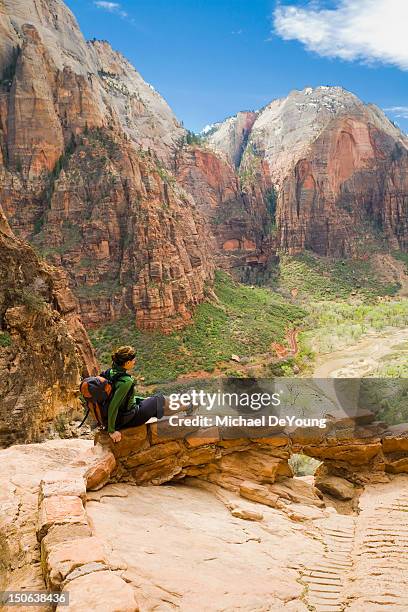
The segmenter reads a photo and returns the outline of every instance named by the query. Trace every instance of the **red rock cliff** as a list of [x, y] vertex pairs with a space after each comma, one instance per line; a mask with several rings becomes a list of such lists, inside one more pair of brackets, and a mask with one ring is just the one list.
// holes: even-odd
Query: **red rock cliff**
[[185, 146], [178, 151], [175, 162], [175, 176], [187, 191], [192, 194], [199, 210], [208, 221], [216, 240], [217, 264], [229, 269], [254, 264], [267, 260], [264, 250], [265, 242], [265, 226], [267, 222], [267, 215], [263, 198], [252, 189], [245, 190], [233, 166], [225, 159], [207, 147]]
[[[278, 196], [276, 214], [277, 247], [292, 254], [307, 248], [322, 254], [342, 256], [354, 254], [365, 240], [373, 238], [378, 231], [382, 232], [391, 249], [407, 249], [408, 187], [407, 174], [408, 152], [408, 140], [375, 105], [365, 105], [355, 96], [339, 87], [317, 87], [293, 92], [286, 98], [274, 101], [259, 112], [250, 129], [238, 166], [238, 171], [249, 187], [256, 192], [255, 204], [268, 194], [268, 190], [273, 186]], [[222, 154], [231, 149], [233, 139], [230, 127], [231, 119], [216, 126], [207, 139], [210, 146]]]
[[19, 442], [38, 441], [54, 431], [57, 415], [68, 414], [68, 419], [80, 414], [77, 393], [80, 377], [97, 370], [96, 359], [85, 330], [78, 315], [78, 304], [69, 289], [63, 274], [41, 261], [30, 246], [14, 237], [0, 210], [0, 250], [2, 265], [0, 287], [0, 447]]
[[32, 237], [34, 241], [53, 263], [62, 266], [68, 271], [74, 291], [79, 295], [84, 322], [91, 326], [132, 312], [136, 313], [136, 322], [140, 328], [168, 331], [182, 326], [190, 319], [193, 307], [204, 298], [206, 282], [211, 280], [213, 271], [206, 223], [195, 209], [194, 201], [180, 187], [154, 156], [137, 154], [131, 142], [113, 130], [99, 129], [89, 131], [79, 139], [58, 177], [54, 181], [48, 208], [40, 219], [41, 230]]
[[[30, 15], [19, 2], [12, 0], [0, 18], [9, 35], [0, 54], [5, 62], [0, 111], [0, 192], [5, 212], [13, 229], [21, 236], [33, 241], [47, 259], [67, 270], [71, 287], [80, 299], [83, 320], [88, 325], [95, 325], [133, 312], [138, 326], [145, 329], [160, 329], [166, 332], [184, 325], [190, 319], [193, 307], [204, 298], [206, 281], [211, 282], [213, 269], [208, 226], [196, 210], [193, 198], [182, 190], [166, 168], [180, 137], [185, 133], [165, 102], [140, 76], [120, 54], [114, 52], [107, 43], [85, 43], [73, 17], [59, 0], [40, 4], [33, 0], [35, 11]], [[84, 51], [82, 61], [77, 49]]]

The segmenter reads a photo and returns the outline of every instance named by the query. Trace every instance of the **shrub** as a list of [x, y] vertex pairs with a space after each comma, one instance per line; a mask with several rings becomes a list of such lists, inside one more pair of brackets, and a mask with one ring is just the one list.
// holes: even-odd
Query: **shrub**
[[46, 305], [45, 301], [42, 297], [32, 290], [24, 288], [17, 292], [17, 297], [21, 304], [25, 306], [31, 312], [37, 313], [42, 311]]
[[2, 347], [2, 348], [11, 346], [12, 342], [11, 338], [8, 332], [0, 332], [0, 347]]
[[293, 471], [295, 476], [301, 476], [314, 475], [317, 468], [321, 462], [313, 458], [307, 456], [303, 454], [293, 454], [288, 461]]

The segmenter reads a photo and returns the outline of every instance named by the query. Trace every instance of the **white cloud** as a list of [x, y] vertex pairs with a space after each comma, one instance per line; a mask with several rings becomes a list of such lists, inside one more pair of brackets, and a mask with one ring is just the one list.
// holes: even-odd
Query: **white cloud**
[[395, 107], [386, 108], [385, 111], [390, 113], [394, 115], [399, 118], [401, 118], [408, 119], [408, 106], [393, 106]]
[[403, 70], [408, 70], [408, 47], [407, 40], [408, 0], [337, 0], [335, 8], [324, 8], [320, 0], [310, 0], [305, 7], [278, 5], [274, 11], [273, 20], [275, 33], [286, 40], [298, 40], [304, 44], [307, 49], [327, 57], [337, 57], [348, 61], [357, 60], [368, 62], [381, 62], [397, 66]]
[[124, 18], [128, 17], [128, 13], [122, 9], [120, 4], [119, 3], [102, 0], [94, 0], [94, 3], [97, 7], [107, 11], [111, 13], [115, 13], [119, 15], [120, 17]]

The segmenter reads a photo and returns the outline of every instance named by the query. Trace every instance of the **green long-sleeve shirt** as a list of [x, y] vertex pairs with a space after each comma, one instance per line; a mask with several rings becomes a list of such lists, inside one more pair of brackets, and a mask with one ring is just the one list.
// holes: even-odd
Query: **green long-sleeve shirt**
[[124, 412], [132, 409], [138, 400], [144, 399], [140, 396], [134, 394], [136, 393], [130, 393], [128, 400], [125, 405], [123, 405], [127, 395], [134, 384], [134, 378], [123, 368], [117, 366], [113, 366], [110, 371], [110, 377], [120, 373], [124, 375], [115, 383], [115, 390], [112, 398], [109, 404], [108, 411], [108, 433], [113, 433], [116, 429], [116, 421], [119, 409]]

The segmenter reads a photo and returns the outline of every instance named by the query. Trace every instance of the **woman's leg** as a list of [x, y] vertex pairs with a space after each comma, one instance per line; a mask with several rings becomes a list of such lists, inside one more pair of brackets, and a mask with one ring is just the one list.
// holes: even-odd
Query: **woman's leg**
[[160, 420], [163, 416], [170, 416], [183, 411], [189, 413], [191, 407], [180, 405], [175, 408], [171, 408], [169, 398], [161, 395], [158, 395], [143, 399], [135, 410], [134, 415], [129, 418], [126, 418], [124, 422], [117, 420], [117, 429], [120, 430], [143, 425], [152, 418], [156, 418]]
[[181, 412], [185, 412], [190, 413], [193, 407], [193, 405], [191, 404], [187, 406], [180, 404], [178, 406], [174, 407], [174, 403], [172, 400], [172, 405], [170, 408], [170, 401], [168, 397], [164, 397], [163, 414], [165, 416], [170, 416], [177, 413]]

